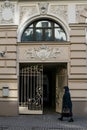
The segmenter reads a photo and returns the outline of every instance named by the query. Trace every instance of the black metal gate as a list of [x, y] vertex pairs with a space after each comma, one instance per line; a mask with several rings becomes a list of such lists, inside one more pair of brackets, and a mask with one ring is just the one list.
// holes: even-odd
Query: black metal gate
[[42, 101], [43, 97], [42, 95], [43, 89], [42, 91], [43, 87], [43, 65], [28, 65], [26, 66], [22, 66], [20, 67], [19, 82], [19, 106], [22, 107], [27, 107], [29, 111], [30, 110], [42, 110], [43, 106], [43, 99]]

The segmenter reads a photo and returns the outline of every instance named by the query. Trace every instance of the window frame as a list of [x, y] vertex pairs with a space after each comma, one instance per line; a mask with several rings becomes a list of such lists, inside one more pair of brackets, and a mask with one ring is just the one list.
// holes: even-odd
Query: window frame
[[[27, 26], [24, 30], [21, 37], [21, 42], [40, 42], [38, 41], [47, 42], [52, 41], [59, 42], [57, 41], [61, 42], [65, 42], [64, 41], [66, 42], [67, 40], [67, 36], [65, 31], [63, 27], [58, 23], [53, 20], [47, 19], [41, 19], [37, 20], [27, 25]], [[24, 37], [25, 39], [24, 34], [27, 30], [28, 29], [32, 29], [33, 31], [33, 38], [32, 39], [34, 40], [25, 40]], [[56, 39], [55, 36], [55, 30], [58, 29], [58, 28], [62, 30], [62, 31], [65, 36], [65, 40], [63, 39]], [[36, 26], [38, 22], [41, 22], [44, 21], [50, 22], [51, 26], [52, 27], [43, 27], [45, 28], [41, 27], [36, 27]], [[50, 40], [46, 40], [45, 36], [46, 32], [45, 34], [46, 30], [51, 30], [52, 36]], [[35, 39], [37, 38], [36, 35], [36, 30], [39, 29], [37, 30], [41, 29], [42, 31], [42, 39], [41, 40], [39, 39]], [[57, 25], [59, 26], [55, 26], [55, 24]], [[61, 38], [63, 38], [62, 36]]]

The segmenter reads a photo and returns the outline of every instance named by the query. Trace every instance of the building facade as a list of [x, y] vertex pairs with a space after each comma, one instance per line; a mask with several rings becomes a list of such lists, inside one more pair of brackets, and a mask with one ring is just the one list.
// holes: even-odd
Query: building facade
[[63, 86], [68, 85], [70, 89], [73, 106], [73, 114], [87, 115], [87, 1], [85, 0], [80, 1], [80, 0], [73, 1], [69, 0], [42, 0], [44, 1], [36, 0], [13, 0], [7, 1], [0, 0], [0, 115], [6, 115], [15, 116], [19, 114], [42, 114], [46, 111], [52, 111], [60, 113], [62, 104]]

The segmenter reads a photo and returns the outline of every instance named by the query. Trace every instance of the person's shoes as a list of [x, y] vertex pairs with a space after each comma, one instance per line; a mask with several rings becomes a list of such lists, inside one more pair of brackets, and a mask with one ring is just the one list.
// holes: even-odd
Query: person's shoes
[[61, 117], [57, 119], [61, 120], [59, 121], [63, 121], [63, 118]]
[[67, 122], [74, 122], [73, 118], [72, 118]]

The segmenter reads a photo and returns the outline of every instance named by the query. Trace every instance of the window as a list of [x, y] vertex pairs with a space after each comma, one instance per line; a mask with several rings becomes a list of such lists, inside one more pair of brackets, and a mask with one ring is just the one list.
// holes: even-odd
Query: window
[[43, 19], [45, 20], [41, 20], [35, 21], [31, 24], [26, 27], [22, 35], [21, 40], [22, 42], [37, 41], [66, 41], [67, 39], [66, 34], [63, 28], [62, 27], [62, 26], [51, 20]]

